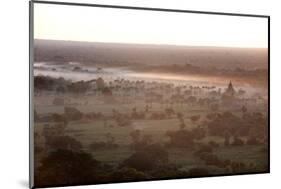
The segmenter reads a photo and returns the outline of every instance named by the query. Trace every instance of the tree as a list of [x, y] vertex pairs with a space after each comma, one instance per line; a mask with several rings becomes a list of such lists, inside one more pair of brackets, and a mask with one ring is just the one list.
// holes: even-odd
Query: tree
[[225, 146], [229, 146], [230, 144], [230, 133], [229, 132], [225, 132], [224, 139], [225, 137], [224, 144]]
[[241, 89], [238, 90], [238, 95], [241, 96], [245, 95], [246, 93], [247, 92]]
[[198, 140], [202, 139], [206, 136], [206, 132], [204, 128], [203, 128], [198, 127], [194, 128], [190, 131], [193, 137], [193, 138]]
[[188, 104], [193, 105], [195, 104], [197, 100], [195, 96], [190, 96], [189, 98], [188, 96], [187, 102]]
[[105, 82], [104, 81], [100, 76], [96, 81], [97, 88], [100, 90], [104, 89], [105, 85]]
[[190, 131], [186, 130], [180, 130], [176, 131], [168, 131], [166, 132], [166, 136], [168, 136], [170, 140], [168, 144], [167, 145], [168, 147], [185, 148], [193, 148], [194, 146], [194, 137], [192, 133]]
[[197, 122], [201, 117], [200, 115], [193, 115], [195, 116], [191, 116], [190, 119], [193, 123]]
[[170, 108], [166, 108], [165, 111], [165, 112], [167, 115], [169, 117], [174, 114], [175, 114], [175, 113], [174, 109]]
[[219, 105], [217, 104], [212, 104], [210, 107], [211, 110], [215, 112], [219, 110]]
[[257, 145], [261, 143], [257, 140], [257, 138], [256, 137], [252, 136], [248, 138], [246, 144], [249, 145]]
[[130, 134], [131, 137], [133, 142], [136, 143], [140, 141], [141, 135], [141, 131], [137, 129], [137, 130], [132, 131]]
[[183, 122], [182, 121], [179, 125], [180, 129], [184, 129], [186, 126], [187, 125]]
[[244, 145], [244, 141], [237, 136], [234, 136], [234, 139], [232, 143], [233, 146], [240, 146]]
[[127, 159], [120, 164], [120, 167], [126, 167], [133, 168], [139, 171], [148, 171], [153, 170], [162, 166], [165, 166], [168, 162], [168, 153], [165, 149], [164, 147], [159, 144], [152, 144], [146, 146], [142, 149], [138, 150], [134, 153]]
[[210, 113], [206, 115], [207, 119], [210, 120], [214, 120], [217, 116], [217, 114], [215, 113]]
[[93, 183], [97, 178], [97, 172], [101, 164], [97, 160], [93, 159], [92, 155], [88, 153], [82, 152], [75, 152], [68, 150], [59, 150], [52, 152], [46, 157], [41, 161], [41, 165], [38, 169], [35, 175], [35, 186], [40, 187], [48, 186], [53, 185], [51, 186], [66, 185], [72, 185], [84, 183]]
[[68, 91], [77, 95], [78, 94], [83, 94], [88, 90], [90, 85], [89, 83], [82, 80], [83, 81], [73, 82], [67, 85], [67, 87]]
[[111, 133], [107, 133], [105, 136], [106, 140], [106, 142], [109, 146], [110, 145], [114, 144], [115, 140], [115, 136], [114, 138]]
[[119, 116], [115, 118], [117, 125], [121, 127], [130, 126], [131, 124], [131, 120], [128, 116], [119, 114]]
[[59, 94], [65, 94], [67, 91], [66, 87], [60, 85], [60, 86], [57, 87], [56, 92]]
[[247, 111], [247, 110], [246, 106], [243, 105], [241, 109], [241, 110], [244, 115]]
[[152, 135], [143, 135], [142, 140], [142, 141], [144, 144], [145, 145], [150, 145], [151, 144], [153, 140]]
[[102, 94], [105, 96], [112, 96], [113, 95], [111, 89], [107, 87], [104, 87], [102, 90]]
[[65, 107], [64, 109], [66, 118], [69, 120], [79, 120], [83, 117], [83, 113], [81, 112], [77, 109], [73, 107]]
[[46, 138], [46, 143], [47, 147], [51, 149], [52, 150], [57, 150], [59, 149], [64, 150], [77, 151], [81, 151], [83, 146], [82, 145], [79, 141], [72, 137], [68, 136], [51, 136]]
[[178, 120], [179, 118], [180, 120], [183, 119], [183, 114], [181, 113], [177, 113]]

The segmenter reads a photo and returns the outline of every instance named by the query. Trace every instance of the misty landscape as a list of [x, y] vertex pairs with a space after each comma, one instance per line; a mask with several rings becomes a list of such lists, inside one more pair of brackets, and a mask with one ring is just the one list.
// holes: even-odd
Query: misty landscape
[[33, 68], [34, 82], [34, 140], [35, 186], [48, 186], [85, 184], [196, 177], [218, 175], [228, 175], [244, 173], [268, 172], [268, 48], [246, 48], [224, 47], [138, 44], [83, 42], [34, 39], [34, 63]]

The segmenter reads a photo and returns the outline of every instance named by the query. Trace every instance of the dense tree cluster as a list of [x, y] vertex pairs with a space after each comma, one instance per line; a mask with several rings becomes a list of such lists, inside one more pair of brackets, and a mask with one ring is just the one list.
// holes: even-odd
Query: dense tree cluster
[[59, 150], [52, 152], [45, 158], [41, 161], [41, 165], [38, 169], [35, 175], [35, 180], [36, 186], [40, 186], [42, 187], [51, 185], [55, 186], [56, 185], [72, 185], [84, 183], [92, 183], [98, 180], [98, 175], [99, 175], [98, 171], [101, 167], [101, 163], [94, 159], [90, 154], [83, 152], [76, 152], [69, 150]]
[[261, 139], [266, 136], [267, 136], [267, 123], [267, 119], [263, 114], [259, 113], [251, 113], [253, 114], [248, 113], [244, 114], [241, 118], [229, 112], [225, 112], [221, 114], [217, 114], [214, 116], [208, 115], [209, 119], [211, 119], [207, 124], [209, 134], [216, 136], [220, 136], [224, 137], [227, 133], [231, 133], [234, 137], [235, 135], [237, 140], [238, 140], [238, 136], [242, 136], [244, 137], [246, 136], [257, 139], [257, 137]]

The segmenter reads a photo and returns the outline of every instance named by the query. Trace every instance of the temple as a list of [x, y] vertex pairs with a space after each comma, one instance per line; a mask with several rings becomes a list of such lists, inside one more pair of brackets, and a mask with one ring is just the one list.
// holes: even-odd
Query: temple
[[236, 102], [235, 101], [236, 92], [233, 86], [231, 81], [230, 81], [227, 88], [223, 94], [222, 95], [222, 103], [226, 105], [232, 105]]
[[223, 95], [230, 96], [234, 97], [236, 92], [235, 91], [233, 87], [231, 80], [230, 82], [227, 89], [226, 90]]

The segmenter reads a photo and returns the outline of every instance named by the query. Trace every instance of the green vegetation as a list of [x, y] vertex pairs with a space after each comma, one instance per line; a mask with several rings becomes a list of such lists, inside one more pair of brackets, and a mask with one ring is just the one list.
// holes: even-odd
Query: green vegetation
[[[94, 81], [99, 83], [98, 87], [94, 89], [95, 94], [85, 94], [91, 90], [86, 87], [90, 83], [82, 81], [73, 83], [62, 79], [40, 78], [35, 99], [35, 162], [36, 176], [35, 181], [38, 186], [45, 186], [47, 182], [54, 185], [88, 183], [103, 183], [121, 181], [147, 180], [151, 179], [189, 177], [257, 172], [264, 172], [268, 170], [267, 144], [268, 138], [267, 111], [263, 102], [257, 103], [254, 97], [245, 102], [241, 92], [235, 96], [228, 96], [219, 89], [215, 92], [215, 86], [177, 86], [164, 83], [150, 82], [147, 89], [142, 88], [145, 82], [132, 82], [124, 80], [117, 80], [111, 83], [111, 86], [100, 78]], [[58, 94], [57, 87], [61, 87], [68, 86]], [[235, 95], [230, 83], [231, 95]], [[171, 92], [163, 92], [164, 89]], [[209, 98], [211, 94], [216, 96]], [[118, 85], [127, 86], [122, 88]], [[44, 85], [48, 85], [47, 89]]]

